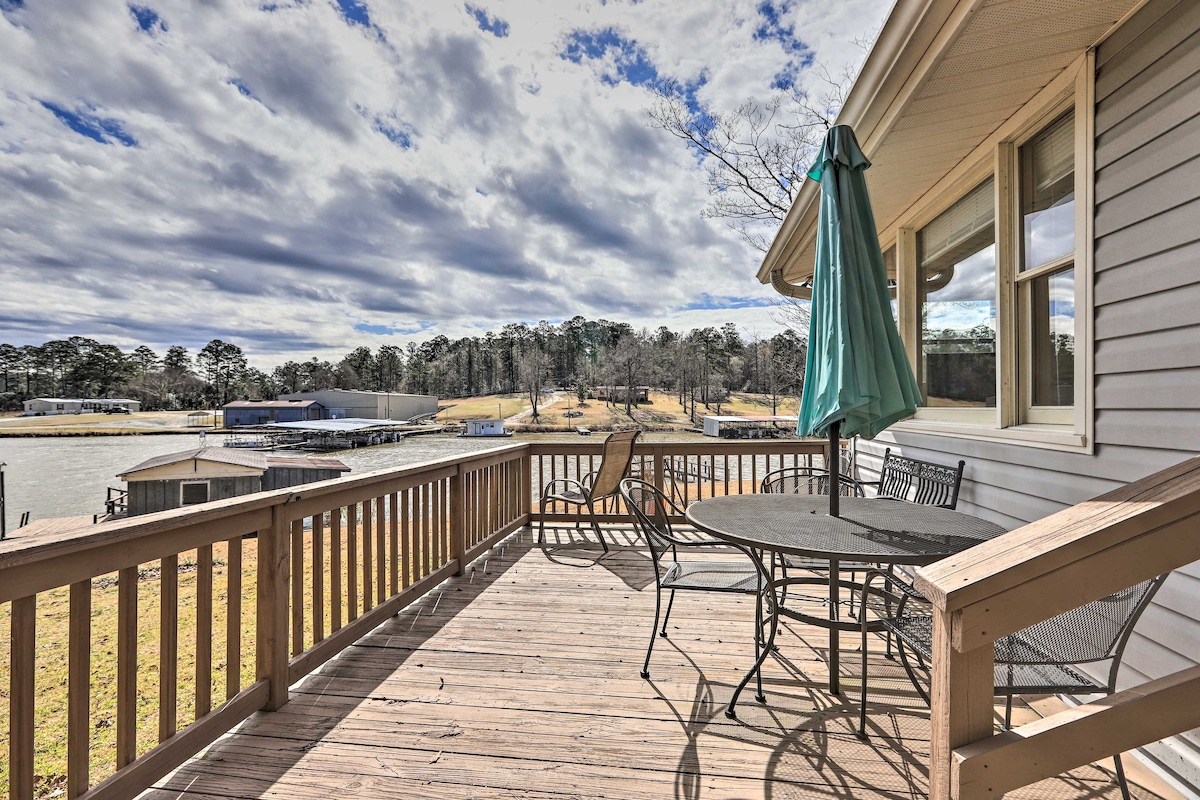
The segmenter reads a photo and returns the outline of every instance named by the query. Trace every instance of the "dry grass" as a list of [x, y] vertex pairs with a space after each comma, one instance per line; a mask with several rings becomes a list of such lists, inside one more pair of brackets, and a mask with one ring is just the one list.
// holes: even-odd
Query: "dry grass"
[[445, 400], [440, 403], [441, 409], [437, 417], [438, 421], [445, 422], [472, 419], [491, 419], [496, 417], [498, 406], [504, 418], [518, 414], [531, 408], [527, 399], [522, 395], [504, 394]]
[[139, 412], [128, 415], [90, 414], [69, 414], [28, 417], [7, 414], [3, 415], [4, 422], [0, 426], [0, 436], [60, 436], [174, 433], [188, 430], [188, 412]]

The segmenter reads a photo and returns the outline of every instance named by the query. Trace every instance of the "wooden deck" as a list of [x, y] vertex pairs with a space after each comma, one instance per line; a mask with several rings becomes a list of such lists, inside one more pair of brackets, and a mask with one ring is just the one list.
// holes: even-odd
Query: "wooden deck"
[[[692, 593], [677, 597], [669, 639], [658, 639], [649, 683], [638, 676], [653, 613], [654, 595], [649, 557], [623, 530], [613, 532], [625, 544], [607, 555], [564, 528], [543, 549], [525, 529], [417, 605], [393, 618], [292, 690], [290, 703], [279, 712], [258, 714], [144, 795], [149, 798], [472, 798], [610, 798], [614, 800], [732, 798], [908, 798], [926, 795], [929, 716], [897, 664], [873, 655], [877, 703], [872, 710], [873, 739], [863, 743], [853, 733], [856, 705], [828, 695], [824, 630], [794, 625], [780, 630], [780, 653], [766, 667], [768, 703], [762, 707], [746, 691], [737, 722], [723, 716], [724, 703], [752, 659], [752, 599]], [[1092, 765], [1010, 795], [1023, 798], [1120, 798], [1107, 772]], [[858, 673], [854, 636], [845, 637], [844, 684], [854, 688]], [[1134, 788], [1138, 798], [1173, 797], [1168, 791]], [[1022, 706], [1019, 721], [1035, 713]]]

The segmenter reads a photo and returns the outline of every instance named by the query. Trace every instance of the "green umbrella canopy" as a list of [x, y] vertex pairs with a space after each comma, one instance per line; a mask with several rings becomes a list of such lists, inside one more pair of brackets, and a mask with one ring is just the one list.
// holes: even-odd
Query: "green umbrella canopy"
[[841, 435], [872, 438], [893, 423], [913, 415], [921, 396], [892, 314], [886, 273], [866, 185], [865, 170], [871, 166], [849, 126], [839, 125], [828, 130], [817, 160], [807, 176], [821, 183], [821, 189], [807, 363], [798, 423], [800, 436], [826, 436], [832, 424], [841, 421]]

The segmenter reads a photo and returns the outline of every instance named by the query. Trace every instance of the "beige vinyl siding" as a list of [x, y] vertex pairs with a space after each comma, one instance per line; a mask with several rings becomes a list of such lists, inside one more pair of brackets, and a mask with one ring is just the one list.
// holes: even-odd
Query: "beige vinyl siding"
[[[1088, 455], [908, 432], [885, 433], [877, 442], [859, 444], [860, 476], [870, 479], [877, 473], [884, 447], [891, 445], [914, 457], [950, 464], [961, 458], [967, 461], [959, 509], [1014, 528], [1200, 453], [1200, 1], [1152, 0], [1099, 48], [1096, 61], [1095, 306], [1095, 454]], [[1126, 655], [1120, 682], [1126, 687], [1200, 662], [1200, 563], [1173, 574], [1141, 621]], [[1148, 748], [1149, 755], [1187, 784], [1200, 787], [1200, 732]]]

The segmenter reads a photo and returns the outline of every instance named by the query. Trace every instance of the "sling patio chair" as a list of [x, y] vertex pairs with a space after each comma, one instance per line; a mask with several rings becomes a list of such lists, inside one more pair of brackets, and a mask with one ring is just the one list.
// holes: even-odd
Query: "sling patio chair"
[[610, 434], [604, 442], [600, 467], [581, 479], [559, 478], [548, 482], [541, 494], [538, 543], [544, 542], [544, 515], [548, 506], [557, 502], [577, 508], [576, 525], [578, 530], [582, 519], [582, 511], [586, 507], [592, 527], [606, 553], [609, 549], [596, 519], [595, 504], [619, 496], [619, 483], [628, 473], [634, 454], [634, 444], [641, 431], [632, 430]]
[[[762, 609], [761, 593], [765, 583], [748, 551], [736, 545], [701, 535], [683, 535], [674, 529], [670, 520], [672, 516], [680, 517], [684, 512], [654, 485], [630, 478], [620, 481], [620, 492], [637, 531], [645, 540], [650, 550], [655, 574], [656, 602], [654, 623], [641, 676], [649, 679], [649, 664], [656, 636], [667, 637], [667, 625], [677, 590], [716, 592], [760, 595], [756, 606], [755, 632], [756, 660], [761, 650]], [[700, 550], [714, 548], [738, 551], [743, 556], [735, 560], [679, 559], [680, 550]], [[664, 588], [670, 592], [666, 609], [662, 614], [662, 595]], [[764, 700], [760, 670], [757, 697]]]
[[[994, 694], [1006, 698], [1004, 729], [1011, 729], [1013, 696], [1026, 694], [1113, 695], [1124, 651], [1136, 623], [1170, 573], [1166, 573], [1026, 628], [994, 641]], [[875, 597], [865, 604], [877, 614], [861, 613], [862, 665], [859, 736], [866, 738], [867, 698], [867, 629], [874, 623], [895, 638], [901, 661], [918, 694], [927, 705], [930, 697], [916, 671], [928, 672], [932, 654], [932, 617], [925, 597], [884, 570], [874, 570], [865, 576], [861, 598]], [[1114, 756], [1116, 775], [1124, 800], [1131, 799], [1120, 755]], [[1094, 679], [1077, 665], [1108, 663], [1107, 680]], [[871, 589], [872, 580], [879, 577], [894, 589], [886, 595]], [[909, 657], [909, 651], [918, 659], [915, 667]]]

